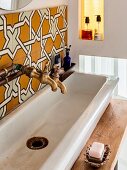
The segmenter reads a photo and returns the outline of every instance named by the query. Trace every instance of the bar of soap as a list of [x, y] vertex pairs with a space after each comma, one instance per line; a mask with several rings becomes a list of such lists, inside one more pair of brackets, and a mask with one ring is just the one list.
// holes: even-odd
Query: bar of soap
[[104, 154], [104, 149], [105, 151], [104, 146], [104, 144], [98, 142], [94, 142], [91, 147], [89, 151], [89, 156], [93, 158], [101, 160]]

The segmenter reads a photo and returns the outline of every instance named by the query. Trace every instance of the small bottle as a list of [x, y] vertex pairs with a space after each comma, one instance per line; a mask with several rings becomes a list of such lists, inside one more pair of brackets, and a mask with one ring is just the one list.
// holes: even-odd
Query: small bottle
[[70, 44], [69, 48], [66, 48], [66, 56], [64, 58], [64, 65], [63, 66], [65, 71], [69, 69], [71, 66], [71, 57], [69, 55], [71, 46]]
[[97, 41], [102, 40], [102, 34], [100, 30], [101, 19], [101, 15], [96, 15], [97, 29], [95, 29], [94, 40], [99, 40]]
[[92, 40], [92, 31], [93, 30], [89, 29], [90, 19], [89, 17], [85, 17], [85, 29], [82, 30], [82, 39], [91, 40]]
[[61, 67], [61, 59], [60, 54], [58, 54], [55, 56], [55, 60], [54, 64], [59, 66], [60, 69]]

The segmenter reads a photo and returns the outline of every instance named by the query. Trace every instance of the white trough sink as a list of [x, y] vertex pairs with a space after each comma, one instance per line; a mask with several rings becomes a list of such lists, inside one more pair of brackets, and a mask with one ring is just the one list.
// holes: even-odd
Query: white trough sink
[[[39, 92], [34, 96], [9, 115], [0, 121], [0, 169], [3, 170], [69, 170], [72, 166], [94, 129], [96, 125], [109, 103], [112, 96], [112, 93], [118, 81], [118, 78], [112, 77], [113, 78], [108, 78], [104, 76], [91, 75], [80, 73], [74, 72], [68, 79], [63, 82], [67, 87], [68, 92], [66, 95], [62, 95], [59, 90], [55, 93], [51, 92], [50, 87], [47, 87]], [[48, 146], [46, 148], [39, 150], [31, 150], [27, 148], [26, 143], [28, 139], [37, 136], [41, 136], [47, 138], [49, 142]]]

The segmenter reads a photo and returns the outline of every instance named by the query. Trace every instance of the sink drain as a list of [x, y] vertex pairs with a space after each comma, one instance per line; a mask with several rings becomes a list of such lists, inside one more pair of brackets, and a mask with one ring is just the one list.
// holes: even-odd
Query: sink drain
[[42, 137], [32, 137], [34, 138], [30, 138], [27, 142], [26, 144], [28, 148], [33, 150], [37, 150], [45, 148], [48, 144], [48, 140], [46, 138]]

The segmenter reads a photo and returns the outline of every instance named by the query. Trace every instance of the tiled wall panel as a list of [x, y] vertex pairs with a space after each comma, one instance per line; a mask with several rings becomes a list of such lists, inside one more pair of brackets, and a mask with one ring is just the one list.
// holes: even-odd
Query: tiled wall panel
[[[0, 69], [7, 67], [11, 65], [12, 65], [13, 60], [12, 45], [12, 14], [8, 14], [10, 15], [1, 15], [0, 18]], [[12, 100], [12, 82], [9, 83], [5, 85], [0, 87], [0, 117], [2, 117], [11, 110], [11, 106], [9, 104]]]
[[[26, 65], [37, 67], [43, 69], [44, 65], [47, 60], [51, 61], [55, 54], [60, 53], [63, 57], [63, 52], [64, 46], [67, 46], [67, 6], [58, 6], [60, 7], [49, 8], [17, 13], [5, 15], [0, 16], [0, 69], [16, 63]], [[36, 92], [43, 87], [37, 79], [31, 79], [24, 75], [5, 85], [0, 87], [0, 118], [4, 117], [10, 111], [16, 107], [30, 97]]]

